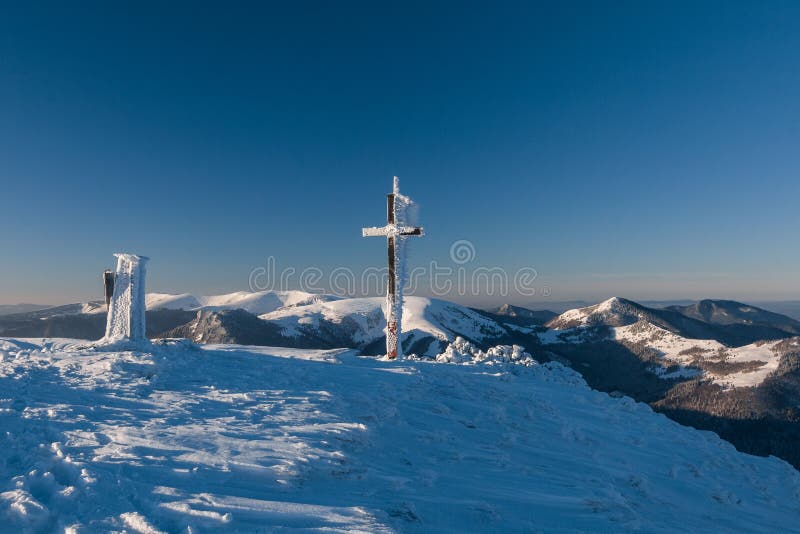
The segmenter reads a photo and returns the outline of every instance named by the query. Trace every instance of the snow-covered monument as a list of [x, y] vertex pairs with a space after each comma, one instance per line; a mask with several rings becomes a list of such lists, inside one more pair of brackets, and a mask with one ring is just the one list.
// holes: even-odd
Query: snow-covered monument
[[393, 192], [387, 195], [387, 225], [382, 227], [371, 227], [362, 229], [363, 237], [376, 236], [386, 237], [388, 244], [388, 280], [386, 310], [387, 329], [386, 333], [387, 355], [391, 360], [402, 354], [401, 336], [402, 332], [403, 288], [406, 278], [405, 251], [405, 242], [407, 237], [424, 235], [422, 227], [414, 226], [412, 221], [416, 211], [416, 205], [410, 198], [403, 195], [399, 192], [399, 179], [395, 176], [393, 180]]
[[104, 273], [104, 282], [106, 289], [106, 293], [111, 295], [108, 307], [107, 324], [104, 342], [113, 342], [126, 340], [135, 341], [147, 340], [146, 333], [145, 312], [146, 308], [145, 297], [145, 280], [146, 270], [145, 265], [149, 258], [135, 254], [117, 253], [117, 266], [112, 278]]

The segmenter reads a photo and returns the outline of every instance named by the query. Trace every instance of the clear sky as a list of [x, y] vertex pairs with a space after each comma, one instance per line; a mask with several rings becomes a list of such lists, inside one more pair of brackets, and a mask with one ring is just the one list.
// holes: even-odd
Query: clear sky
[[362, 2], [313, 2], [53, 2], [5, 2], [0, 11], [0, 302], [62, 303], [100, 297], [99, 272], [113, 263], [113, 251], [139, 252], [150, 256], [149, 291], [210, 293], [248, 289], [249, 274], [273, 256], [279, 266], [361, 269], [384, 265], [386, 248], [379, 238], [361, 239], [360, 227], [382, 224], [392, 174], [400, 175], [404, 191], [419, 201], [427, 236], [412, 243], [411, 267], [435, 260], [446, 266], [454, 240], [470, 240], [476, 255], [467, 267], [535, 268], [537, 297], [469, 295], [455, 299], [476, 302], [551, 299], [728, 297], [742, 299], [800, 299], [796, 270], [800, 157], [800, 2]]

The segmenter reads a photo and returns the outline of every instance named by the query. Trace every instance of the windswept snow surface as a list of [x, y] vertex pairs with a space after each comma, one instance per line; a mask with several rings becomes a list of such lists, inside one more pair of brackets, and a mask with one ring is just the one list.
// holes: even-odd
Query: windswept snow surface
[[[724, 531], [797, 532], [800, 513], [800, 475], [782, 460], [744, 455], [712, 434], [683, 427], [627, 398], [615, 398], [589, 389], [576, 373], [557, 364], [535, 365], [520, 350], [499, 350], [489, 366], [470, 358], [464, 366], [406, 359], [394, 362], [362, 357], [350, 350], [316, 351], [223, 345], [198, 347], [186, 342], [169, 342], [135, 351], [111, 351], [68, 340], [0, 340], [0, 530], [30, 532], [199, 532], [222, 529], [235, 532], [471, 532], [562, 532], [639, 530], [649, 532]], [[508, 355], [527, 364], [505, 363]]]

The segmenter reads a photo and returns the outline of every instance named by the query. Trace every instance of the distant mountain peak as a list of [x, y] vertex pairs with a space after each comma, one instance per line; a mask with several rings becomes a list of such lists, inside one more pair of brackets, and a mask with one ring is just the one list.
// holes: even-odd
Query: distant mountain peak
[[47, 309], [53, 307], [50, 305], [46, 305], [26, 303], [20, 303], [18, 304], [0, 304], [0, 316], [32, 312]]
[[667, 309], [681, 314], [686, 317], [717, 325], [752, 325], [782, 330], [794, 334], [800, 334], [800, 322], [787, 316], [772, 312], [747, 304], [731, 300], [704, 299], [694, 304], [686, 306], [671, 306]]
[[638, 304], [632, 301], [625, 299], [621, 297], [614, 296], [596, 305], [596, 311], [615, 311], [621, 309], [622, 306], [628, 306], [632, 305], [639, 306]]
[[567, 311], [547, 323], [550, 328], [559, 329], [573, 328], [578, 326], [591, 325], [622, 326], [632, 324], [649, 315], [649, 309], [633, 301], [620, 297], [612, 297], [597, 304]]
[[534, 324], [539, 325], [544, 324], [556, 317], [558, 314], [549, 310], [533, 310], [528, 308], [506, 303], [496, 308], [488, 310], [491, 314], [502, 317], [506, 320], [513, 319], [520, 324]]

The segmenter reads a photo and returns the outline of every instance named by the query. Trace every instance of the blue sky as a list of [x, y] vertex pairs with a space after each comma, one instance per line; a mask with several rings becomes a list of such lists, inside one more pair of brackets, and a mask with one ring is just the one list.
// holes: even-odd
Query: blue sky
[[800, 150], [800, 4], [789, 2], [593, 2], [515, 3], [427, 2], [167, 3], [83, 3], [69, 7], [64, 2], [32, 7], [17, 3], [0, 9], [0, 302], [69, 302], [99, 297], [98, 271], [112, 264], [112, 252], [131, 251], [150, 255], [149, 287], [151, 291], [216, 293], [247, 289], [249, 273], [273, 255], [280, 266], [363, 269], [384, 264], [384, 244], [360, 238], [360, 227], [381, 223], [392, 174], [401, 176], [404, 191], [419, 201], [427, 237], [413, 242], [412, 266], [448, 262], [451, 242], [467, 238], [477, 253], [468, 267], [497, 266], [512, 272], [529, 265], [539, 273], [537, 298], [463, 296], [470, 303], [537, 300], [545, 290], [552, 299], [724, 297], [755, 300], [800, 298], [796, 276]]

